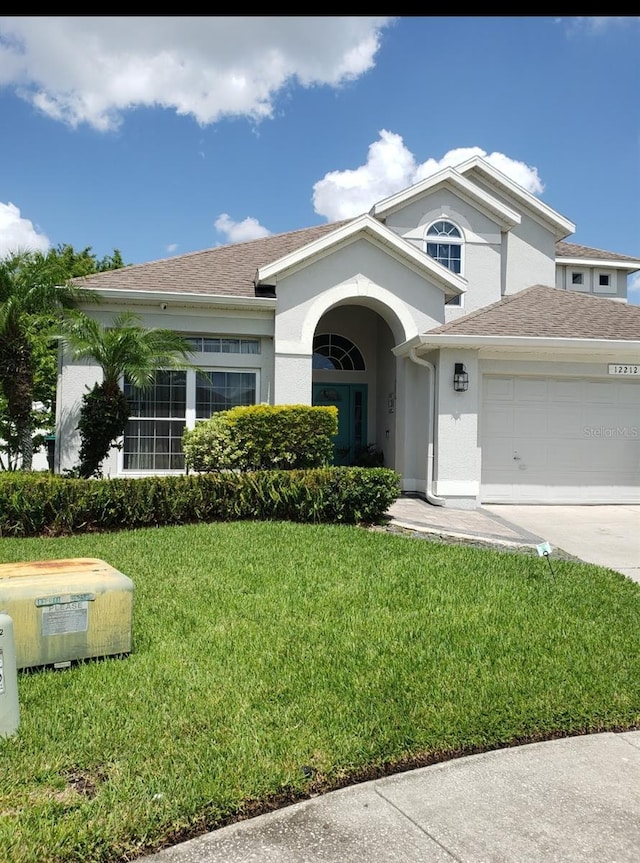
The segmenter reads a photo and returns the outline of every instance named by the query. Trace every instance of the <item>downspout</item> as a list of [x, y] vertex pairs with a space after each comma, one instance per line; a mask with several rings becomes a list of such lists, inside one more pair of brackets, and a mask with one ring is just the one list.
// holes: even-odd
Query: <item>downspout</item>
[[429, 379], [431, 399], [429, 420], [427, 426], [427, 468], [426, 497], [428, 502], [434, 505], [440, 506], [444, 506], [446, 502], [444, 498], [435, 495], [432, 490], [434, 467], [434, 447], [436, 408], [435, 387], [435, 366], [429, 361], [417, 356], [415, 347], [410, 350], [410, 359], [417, 364], [426, 367], [429, 372]]

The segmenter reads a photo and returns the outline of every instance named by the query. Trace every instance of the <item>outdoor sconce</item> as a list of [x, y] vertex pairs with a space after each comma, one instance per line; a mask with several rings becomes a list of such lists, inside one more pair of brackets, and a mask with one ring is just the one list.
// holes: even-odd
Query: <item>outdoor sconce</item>
[[464, 392], [468, 390], [469, 380], [464, 364], [460, 363], [455, 363], [453, 383], [454, 392]]

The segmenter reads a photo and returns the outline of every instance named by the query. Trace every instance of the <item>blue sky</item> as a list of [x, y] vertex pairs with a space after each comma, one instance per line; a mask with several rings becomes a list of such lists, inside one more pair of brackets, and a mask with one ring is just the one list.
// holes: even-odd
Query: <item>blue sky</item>
[[[126, 263], [137, 263], [309, 226], [366, 212], [374, 202], [444, 166], [478, 152], [577, 225], [569, 241], [640, 258], [640, 17], [245, 17], [36, 17], [0, 17], [0, 252], [68, 243], [79, 249], [90, 246], [99, 257], [119, 248]], [[640, 304], [640, 278], [630, 278], [630, 296]]]

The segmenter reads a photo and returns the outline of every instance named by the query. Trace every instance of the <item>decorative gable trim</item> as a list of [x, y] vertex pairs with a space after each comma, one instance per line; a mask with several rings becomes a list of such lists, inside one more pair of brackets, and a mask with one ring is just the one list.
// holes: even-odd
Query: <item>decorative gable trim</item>
[[613, 260], [609, 258], [577, 257], [556, 257], [556, 264], [560, 266], [579, 267], [584, 268], [613, 269], [625, 271], [629, 274], [640, 270], [640, 260], [635, 262], [635, 265], [631, 264], [629, 260]]
[[[248, 297], [218, 294], [206, 294], [183, 291], [164, 291], [143, 290], [128, 288], [97, 288], [92, 290], [96, 297], [109, 304], [128, 304], [149, 305], [160, 304], [165, 311], [168, 303], [170, 308], [196, 306], [238, 310], [245, 309], [253, 309], [270, 310], [276, 308], [276, 300], [274, 295], [268, 294], [262, 296]], [[89, 299], [83, 305], [93, 305]]]
[[561, 240], [576, 231], [576, 225], [564, 217], [513, 181], [485, 160], [478, 156], [474, 156], [457, 166], [455, 170], [464, 176], [476, 171], [484, 175], [491, 184], [501, 187], [511, 196], [528, 209], [539, 221], [548, 226], [552, 226], [557, 240]]
[[447, 295], [457, 295], [465, 292], [467, 288], [467, 281], [432, 259], [423, 252], [399, 236], [368, 214], [364, 214], [343, 226], [263, 267], [258, 268], [256, 275], [256, 286], [262, 283], [276, 284], [278, 277], [283, 277], [316, 261], [359, 239], [364, 238], [378, 246], [421, 275], [433, 282]]
[[431, 335], [427, 332], [416, 336], [402, 344], [391, 349], [396, 356], [408, 356], [413, 348], [420, 354], [439, 348], [479, 349], [506, 349], [529, 351], [545, 350], [579, 354], [623, 354], [635, 362], [640, 362], [640, 340], [626, 339], [607, 339], [540, 336], [474, 335], [444, 333]]
[[519, 214], [462, 176], [454, 168], [448, 167], [433, 175], [375, 204], [370, 211], [371, 215], [382, 221], [394, 212], [407, 205], [411, 201], [427, 195], [442, 186], [447, 186], [458, 196], [473, 206], [477, 207], [498, 223], [503, 230], [507, 231], [520, 224], [521, 218]]

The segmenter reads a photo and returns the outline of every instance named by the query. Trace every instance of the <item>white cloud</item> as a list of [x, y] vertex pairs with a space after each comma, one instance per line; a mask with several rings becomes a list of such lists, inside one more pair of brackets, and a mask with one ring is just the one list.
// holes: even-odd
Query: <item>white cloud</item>
[[166, 251], [168, 252], [172, 254], [172, 253], [176, 251], [178, 247], [178, 243], [172, 243], [168, 245], [167, 244]]
[[140, 106], [159, 106], [193, 117], [204, 126], [227, 116], [245, 116], [256, 121], [273, 115], [276, 96], [288, 85], [339, 87], [372, 69], [383, 29], [394, 21], [388, 17], [226, 17], [222, 16], [204, 17], [35, 17], [0, 17], [0, 84], [11, 88], [49, 116], [74, 126], [84, 122], [100, 130], [116, 129], [124, 111]]
[[0, 257], [16, 252], [29, 250], [38, 251], [47, 251], [51, 245], [47, 236], [38, 230], [29, 219], [21, 217], [19, 208], [10, 202], [6, 203], [0, 203]]
[[268, 236], [272, 233], [268, 229], [260, 224], [256, 218], [248, 217], [240, 222], [233, 221], [227, 213], [222, 213], [215, 221], [214, 226], [218, 232], [224, 234], [228, 242], [233, 243], [243, 242], [257, 239]]
[[313, 199], [315, 211], [330, 221], [353, 217], [368, 211], [374, 203], [435, 173], [445, 167], [457, 165], [475, 155], [483, 157], [496, 168], [533, 194], [540, 194], [544, 189], [536, 169], [498, 152], [487, 153], [479, 147], [457, 148], [449, 151], [439, 160], [431, 158], [421, 163], [417, 162], [414, 155], [407, 149], [400, 135], [386, 130], [381, 130], [379, 139], [370, 145], [366, 163], [357, 168], [330, 172], [314, 184]]
[[632, 304], [640, 305], [640, 272], [631, 275], [628, 280], [628, 302]]

